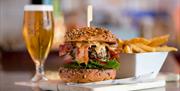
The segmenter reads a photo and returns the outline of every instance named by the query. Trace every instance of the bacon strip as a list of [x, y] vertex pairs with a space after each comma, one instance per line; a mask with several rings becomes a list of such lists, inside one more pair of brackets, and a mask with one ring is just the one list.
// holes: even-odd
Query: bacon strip
[[63, 56], [70, 52], [72, 49], [73, 51], [73, 46], [69, 43], [65, 43], [64, 45], [60, 45], [59, 48], [59, 56]]
[[109, 50], [108, 53], [109, 51], [110, 58], [108, 59], [114, 59], [115, 57], [115, 59], [119, 58], [119, 53], [117, 51], [113, 50]]
[[89, 58], [88, 54], [88, 50], [89, 46], [87, 45], [85, 46], [84, 47], [84, 60], [85, 64], [88, 64]]
[[72, 62], [73, 62], [72, 57], [68, 54], [62, 57], [63, 61], [62, 59], [62, 64], [68, 64]]
[[75, 58], [76, 56], [76, 61], [80, 62], [78, 63], [83, 63], [87, 64], [89, 60], [88, 53], [88, 51], [89, 45], [81, 45], [81, 46], [77, 48], [76, 54]]

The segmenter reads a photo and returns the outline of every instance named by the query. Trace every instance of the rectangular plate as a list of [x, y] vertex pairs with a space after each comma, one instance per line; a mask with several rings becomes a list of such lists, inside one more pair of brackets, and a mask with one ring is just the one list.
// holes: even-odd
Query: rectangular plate
[[[162, 87], [166, 85], [166, 84], [165, 80], [155, 79], [151, 80], [142, 82], [144, 81], [141, 81], [136, 83], [126, 84], [122, 83], [124, 84], [118, 83], [120, 84], [104, 84], [102, 80], [102, 84], [99, 83], [95, 84], [97, 83], [89, 84], [72, 84], [68, 85], [64, 83], [55, 81], [40, 82], [39, 85], [41, 89], [46, 90], [54, 90], [58, 91], [56, 90], [63, 91], [128, 91], [139, 90], [153, 88]], [[119, 80], [118, 78], [117, 80]]]

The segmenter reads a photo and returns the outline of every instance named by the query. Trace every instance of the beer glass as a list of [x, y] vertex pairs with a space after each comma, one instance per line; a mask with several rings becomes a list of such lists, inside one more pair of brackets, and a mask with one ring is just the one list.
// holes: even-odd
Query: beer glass
[[52, 42], [53, 42], [54, 30], [53, 10], [53, 9], [51, 5], [25, 5], [24, 9], [24, 13], [23, 30], [23, 35], [26, 46], [29, 53], [32, 59], [35, 64], [36, 68], [36, 72], [33, 78], [32, 77], [32, 82], [36, 82], [42, 80], [49, 80], [45, 77], [44, 70], [44, 63], [48, 55], [51, 48]]

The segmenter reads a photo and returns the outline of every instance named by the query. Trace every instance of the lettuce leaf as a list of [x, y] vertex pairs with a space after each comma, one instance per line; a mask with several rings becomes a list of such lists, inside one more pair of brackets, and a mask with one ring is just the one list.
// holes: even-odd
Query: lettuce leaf
[[115, 60], [106, 60], [106, 64], [101, 64], [101, 62], [99, 61], [94, 60], [90, 60], [88, 63], [88, 64], [81, 63], [80, 65], [77, 61], [76, 61], [69, 64], [65, 64], [64, 67], [69, 68], [86, 69], [118, 69], [120, 65], [120, 63]]

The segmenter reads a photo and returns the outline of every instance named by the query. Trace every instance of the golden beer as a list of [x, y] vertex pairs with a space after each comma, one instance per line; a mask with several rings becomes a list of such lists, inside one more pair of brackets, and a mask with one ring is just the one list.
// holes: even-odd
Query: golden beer
[[[43, 61], [47, 56], [49, 52], [51, 45], [52, 45], [54, 29], [53, 25], [52, 12], [46, 11], [25, 11], [24, 16], [24, 20], [25, 18], [24, 24], [23, 33], [27, 48], [30, 54], [33, 59], [33, 60], [38, 61]], [[46, 16], [45, 17], [42, 15], [46, 14]]]
[[47, 57], [51, 47], [53, 41], [54, 29], [54, 22], [53, 17], [52, 8], [46, 5], [28, 5], [30, 6], [25, 6], [24, 10], [24, 14], [23, 31], [23, 35], [26, 45], [28, 51], [31, 57], [35, 63], [36, 65], [36, 74], [33, 80], [34, 81], [36, 81], [42, 79], [42, 76], [41, 79], [39, 75], [44, 75], [44, 71], [43, 66], [44, 62]]

